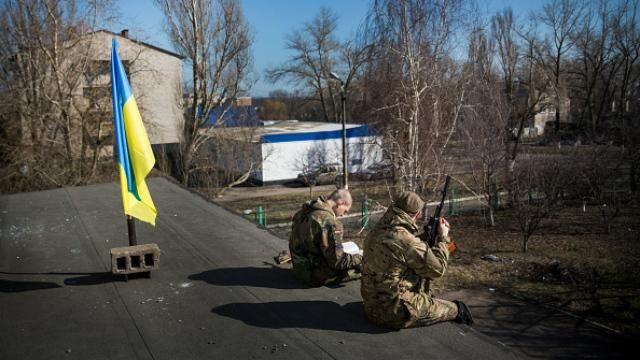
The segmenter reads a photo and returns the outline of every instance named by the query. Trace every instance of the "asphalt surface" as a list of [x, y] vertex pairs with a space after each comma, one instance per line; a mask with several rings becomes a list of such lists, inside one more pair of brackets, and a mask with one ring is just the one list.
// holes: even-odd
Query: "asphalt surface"
[[506, 358], [559, 359], [590, 358], [613, 359], [633, 358], [634, 341], [578, 317], [515, 298], [498, 290], [476, 289], [444, 294], [443, 298], [464, 300], [472, 309], [476, 322], [473, 328], [451, 323], [441, 324], [428, 328], [391, 331], [368, 324], [363, 316], [357, 281], [340, 287], [308, 289], [293, 279], [287, 266], [276, 267], [271, 257], [286, 247], [286, 243], [248, 222], [162, 178], [154, 178], [149, 184], [160, 214], [156, 228], [138, 222], [139, 243], [157, 242], [161, 250], [160, 269], [153, 272], [151, 278], [114, 279], [110, 272], [109, 248], [127, 245], [127, 234], [117, 184], [107, 184], [14, 195], [0, 196], [0, 359], [156, 359], [263, 358], [410, 359], [425, 358], [502, 359]]
[[268, 358], [291, 359], [508, 359], [522, 357], [522, 353], [472, 328], [454, 323], [445, 323], [426, 328], [392, 331], [369, 324], [363, 314], [358, 281], [339, 287], [307, 288], [296, 282], [288, 268], [274, 266], [272, 256], [286, 247], [286, 243], [251, 223], [162, 178], [148, 180], [151, 193], [159, 212], [156, 228], [137, 222], [138, 243], [157, 243], [161, 250], [160, 267], [147, 278], [133, 278], [128, 281], [114, 280], [110, 272], [109, 248], [128, 245], [127, 230], [117, 183], [104, 184], [39, 192], [0, 196], [0, 359], [261, 359]]

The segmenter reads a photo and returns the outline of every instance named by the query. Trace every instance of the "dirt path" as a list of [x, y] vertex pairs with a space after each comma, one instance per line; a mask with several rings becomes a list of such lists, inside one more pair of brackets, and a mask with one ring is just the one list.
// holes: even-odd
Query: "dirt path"
[[[300, 186], [299, 187], [280, 185], [266, 185], [268, 186], [256, 187], [240, 187], [229, 189], [221, 196], [214, 200], [218, 203], [223, 203], [242, 200], [290, 194], [301, 193], [307, 193], [310, 191], [308, 187]], [[335, 185], [325, 185], [323, 186], [313, 186], [313, 193], [328, 193], [336, 189]]]

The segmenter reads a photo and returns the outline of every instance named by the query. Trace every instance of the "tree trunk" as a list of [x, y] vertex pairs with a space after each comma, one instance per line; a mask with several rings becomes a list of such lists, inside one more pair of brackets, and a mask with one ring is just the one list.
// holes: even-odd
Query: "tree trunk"
[[629, 184], [630, 190], [633, 194], [637, 192], [637, 185], [636, 172], [637, 160], [633, 159], [630, 161], [629, 178]]
[[180, 179], [182, 184], [184, 185], [188, 185], [189, 173], [190, 168], [192, 160], [192, 154], [190, 150], [188, 149], [184, 149], [181, 158], [181, 165], [180, 170], [181, 168]]
[[489, 206], [489, 211], [490, 223], [491, 227], [495, 227], [494, 210], [492, 205]]

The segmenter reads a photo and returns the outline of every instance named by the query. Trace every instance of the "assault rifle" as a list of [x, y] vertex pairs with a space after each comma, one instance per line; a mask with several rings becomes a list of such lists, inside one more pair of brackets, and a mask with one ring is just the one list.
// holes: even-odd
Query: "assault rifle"
[[[441, 201], [436, 208], [433, 216], [429, 217], [427, 209], [427, 204], [425, 203], [423, 211], [423, 220], [425, 224], [424, 228], [424, 232], [423, 236], [429, 247], [434, 246], [437, 235], [438, 229], [438, 225], [440, 221], [442, 209], [443, 209], [445, 200], [447, 195], [451, 177], [447, 174], [444, 187], [442, 191], [442, 197]], [[455, 243], [452, 240], [449, 246], [449, 252], [452, 253], [454, 252], [456, 247]]]

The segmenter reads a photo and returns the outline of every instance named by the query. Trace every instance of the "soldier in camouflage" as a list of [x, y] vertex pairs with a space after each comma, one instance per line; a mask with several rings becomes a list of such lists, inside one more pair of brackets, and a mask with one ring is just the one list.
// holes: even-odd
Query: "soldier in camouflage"
[[343, 224], [336, 218], [345, 214], [351, 208], [352, 200], [349, 190], [341, 189], [333, 192], [329, 197], [321, 196], [317, 199], [303, 204], [302, 208], [294, 216], [289, 242], [289, 248], [292, 259], [294, 275], [312, 287], [352, 280], [360, 278], [360, 266], [363, 256], [344, 253], [342, 249], [342, 242]]
[[450, 240], [448, 236], [449, 224], [445, 219], [441, 218], [435, 245], [431, 248], [419, 238], [419, 229], [416, 223], [422, 212], [424, 201], [414, 192], [403, 192], [397, 196], [393, 203], [365, 240], [362, 268], [361, 293], [363, 299], [366, 316], [374, 323], [394, 328], [402, 328], [431, 325], [438, 322], [453, 320], [471, 325], [473, 321], [469, 310], [464, 303], [457, 301], [452, 302], [432, 297], [429, 282], [444, 275], [449, 257], [448, 244]]

